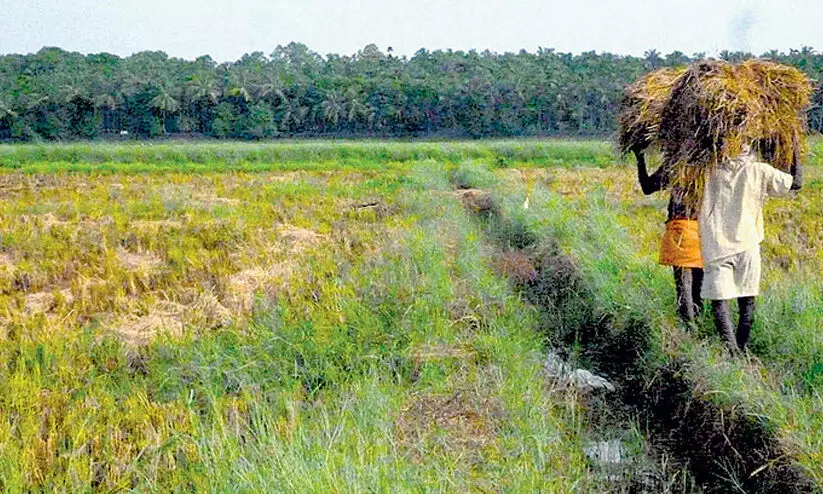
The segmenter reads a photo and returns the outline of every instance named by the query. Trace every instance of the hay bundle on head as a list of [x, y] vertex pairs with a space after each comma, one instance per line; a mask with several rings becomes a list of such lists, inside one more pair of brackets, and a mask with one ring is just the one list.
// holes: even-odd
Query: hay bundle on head
[[662, 111], [669, 98], [673, 85], [684, 72], [685, 68], [664, 68], [648, 74], [627, 88], [618, 116], [619, 134], [619, 140], [618, 144], [621, 152], [625, 154], [633, 150], [644, 150], [653, 145], [658, 139], [658, 133]]
[[796, 152], [803, 151], [805, 143], [805, 115], [812, 89], [809, 79], [799, 70], [763, 60], [752, 60], [738, 65], [717, 61], [700, 62], [690, 67], [678, 80], [672, 88], [670, 97], [662, 112], [659, 137], [662, 151], [671, 163], [684, 162], [691, 166], [708, 167], [738, 156], [747, 144], [764, 153], [773, 166], [786, 170], [791, 166]]
[[[655, 143], [659, 146], [666, 164], [673, 172], [672, 183], [683, 188], [686, 201], [692, 205], [699, 203], [706, 172], [721, 163], [739, 156], [748, 145], [775, 167], [787, 171], [796, 159], [800, 159], [807, 149], [805, 132], [806, 124], [805, 114], [813, 88], [807, 76], [796, 69], [764, 60], [751, 60], [737, 65], [721, 61], [702, 61], [690, 66], [673, 79], [667, 89], [654, 84], [646, 93], [634, 86], [628, 89], [624, 114], [642, 114], [633, 108], [639, 107], [636, 95], [633, 103], [629, 100], [636, 94], [653, 94], [659, 96], [657, 101], [645, 103], [649, 113], [641, 118], [620, 120], [620, 147], [625, 151], [638, 147], [642, 149]], [[646, 132], [648, 143], [637, 137], [638, 121], [648, 122]], [[648, 78], [637, 83], [642, 85]]]
[[793, 162], [802, 158], [808, 151], [807, 134], [807, 111], [814, 88], [808, 77], [797, 69], [765, 60], [750, 60], [738, 66], [738, 71], [743, 78], [750, 80], [761, 90], [759, 108], [747, 129], [749, 140], [766, 161], [787, 172]]

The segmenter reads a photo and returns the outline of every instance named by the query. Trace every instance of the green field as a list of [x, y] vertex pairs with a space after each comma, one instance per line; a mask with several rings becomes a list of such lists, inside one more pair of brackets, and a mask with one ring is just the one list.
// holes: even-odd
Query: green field
[[[608, 142], [523, 140], [479, 142], [332, 142], [0, 145], [0, 411], [0, 485], [4, 491], [52, 491], [479, 492], [691, 492], [757, 484], [778, 468], [790, 468], [812, 484], [823, 485], [823, 216], [823, 142], [814, 140], [804, 189], [797, 200], [771, 201], [766, 210], [765, 276], [750, 360], [727, 357], [707, 318], [696, 335], [676, 324], [671, 275], [654, 261], [667, 198], [641, 196], [632, 165], [616, 157]], [[751, 426], [740, 438], [774, 445], [774, 454], [756, 468], [739, 457], [717, 460], [726, 477], [700, 471], [698, 453], [672, 444], [672, 425], [626, 398], [631, 384], [651, 388], [675, 364], [693, 402], [707, 406], [706, 427], [737, 438], [729, 423]], [[581, 393], [543, 369], [550, 349], [615, 381], [619, 391], [603, 397]], [[614, 440], [623, 445], [620, 462], [598, 462], [585, 454], [592, 444]], [[606, 362], [615, 341], [632, 343], [621, 365]], [[573, 273], [552, 272], [557, 259], [568, 259]], [[480, 204], [458, 189], [483, 189]]]

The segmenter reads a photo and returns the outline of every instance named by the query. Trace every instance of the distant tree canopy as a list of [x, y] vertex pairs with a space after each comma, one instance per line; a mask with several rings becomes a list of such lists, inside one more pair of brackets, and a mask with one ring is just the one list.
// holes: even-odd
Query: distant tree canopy
[[[296, 136], [428, 136], [469, 137], [555, 135], [605, 135], [614, 132], [617, 108], [625, 85], [651, 70], [666, 66], [682, 65], [703, 57], [675, 52], [664, 56], [652, 50], [642, 58], [590, 52], [574, 55], [541, 48], [538, 52], [505, 53], [420, 50], [410, 58], [385, 54], [372, 44], [352, 56], [318, 55], [299, 43], [278, 47], [268, 56], [260, 52], [246, 54], [238, 61], [218, 64], [207, 55], [192, 61], [171, 58], [162, 52], [143, 52], [124, 58], [105, 53], [85, 55], [47, 47], [33, 55], [0, 55], [0, 139], [27, 140], [91, 139], [124, 133], [144, 137], [159, 137], [167, 134], [249, 139]], [[823, 75], [823, 55], [806, 48], [785, 53], [772, 52], [762, 55], [798, 67], [817, 80]], [[823, 91], [817, 90], [809, 120], [813, 130], [823, 131]], [[724, 52], [721, 57], [730, 61], [751, 58], [753, 54]]]

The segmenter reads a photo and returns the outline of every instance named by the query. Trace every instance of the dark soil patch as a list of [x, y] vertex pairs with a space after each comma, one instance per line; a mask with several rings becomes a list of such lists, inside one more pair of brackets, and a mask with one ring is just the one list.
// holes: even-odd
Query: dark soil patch
[[458, 191], [457, 194], [467, 209], [472, 212], [479, 214], [481, 213], [488, 214], [497, 212], [498, 210], [493, 197], [490, 193], [476, 189], [464, 189]]
[[516, 284], [523, 285], [535, 282], [537, 279], [538, 273], [535, 267], [531, 256], [520, 250], [502, 252], [493, 262], [493, 267], [498, 274], [507, 278]]

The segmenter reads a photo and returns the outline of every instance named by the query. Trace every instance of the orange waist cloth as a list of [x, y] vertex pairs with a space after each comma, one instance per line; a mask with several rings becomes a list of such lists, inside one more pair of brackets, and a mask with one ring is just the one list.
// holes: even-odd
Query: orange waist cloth
[[667, 222], [665, 232], [662, 239], [659, 258], [659, 263], [664, 265], [693, 268], [703, 268], [703, 263], [700, 246], [700, 240], [698, 222], [694, 220], [676, 219]]

